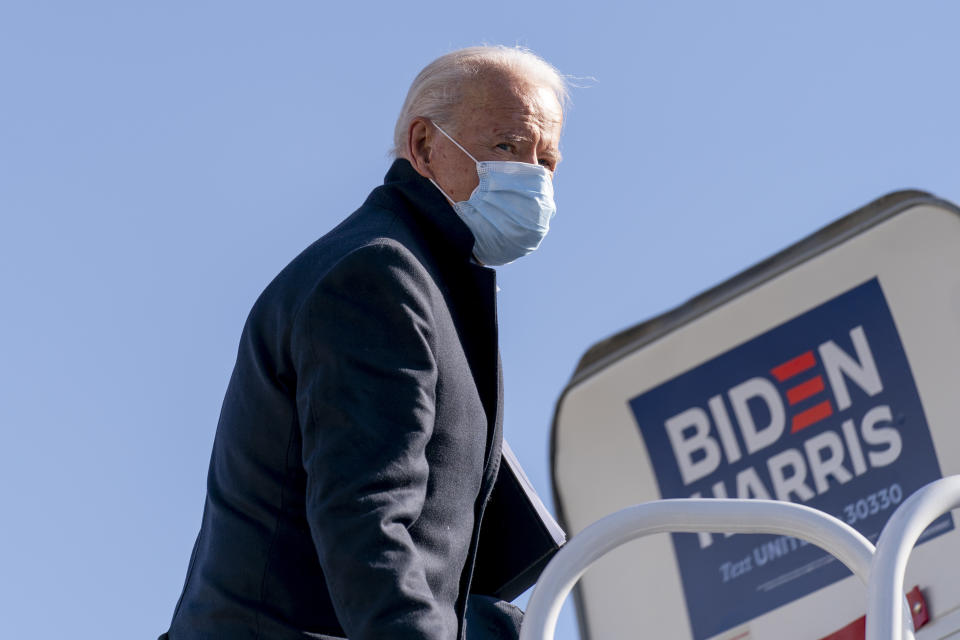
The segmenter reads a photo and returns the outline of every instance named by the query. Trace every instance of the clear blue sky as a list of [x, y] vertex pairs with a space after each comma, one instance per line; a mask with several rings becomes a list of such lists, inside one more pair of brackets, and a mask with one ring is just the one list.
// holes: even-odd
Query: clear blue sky
[[[556, 186], [559, 210], [550, 235], [536, 254], [500, 270], [499, 314], [506, 389], [506, 434], [542, 495], [550, 496], [547, 445], [554, 404], [584, 349], [603, 337], [666, 310], [886, 192], [914, 187], [960, 202], [958, 83], [960, 5], [948, 2], [605, 2], [363, 3], [203, 1], [134, 2], [11, 0], [0, 5], [0, 327], [0, 478], [3, 636], [15, 638], [151, 638], [165, 630], [182, 584], [202, 510], [206, 470], [217, 418], [245, 315], [261, 289], [294, 255], [356, 207], [387, 171], [393, 123], [409, 84], [422, 65], [453, 48], [481, 43], [525, 44], [580, 81], [567, 119]], [[565, 615], [558, 638], [576, 638], [572, 617]]]

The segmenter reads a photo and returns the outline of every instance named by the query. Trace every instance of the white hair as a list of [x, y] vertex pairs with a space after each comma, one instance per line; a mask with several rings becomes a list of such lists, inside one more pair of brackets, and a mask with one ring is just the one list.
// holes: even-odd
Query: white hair
[[519, 46], [513, 47], [494, 45], [471, 47], [453, 51], [438, 58], [425, 67], [414, 80], [409, 90], [395, 127], [393, 156], [406, 157], [407, 136], [410, 124], [415, 117], [424, 117], [442, 125], [452, 125], [454, 113], [462, 98], [464, 83], [488, 71], [499, 71], [515, 75], [538, 87], [545, 87], [553, 91], [562, 109], [566, 106], [568, 99], [568, 87], [566, 79], [551, 65], [528, 49]]

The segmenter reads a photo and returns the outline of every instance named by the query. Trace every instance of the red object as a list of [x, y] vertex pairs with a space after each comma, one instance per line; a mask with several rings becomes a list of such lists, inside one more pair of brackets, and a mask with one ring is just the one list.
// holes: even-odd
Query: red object
[[795, 433], [833, 414], [832, 407], [829, 400], [818, 404], [810, 408], [795, 415], [792, 419], [791, 433]]
[[818, 375], [811, 379], [787, 390], [787, 398], [790, 405], [796, 404], [824, 390], [825, 386], [822, 376]]
[[861, 617], [839, 630], [821, 639], [822, 640], [864, 640], [865, 636], [865, 615]]
[[909, 604], [915, 630], [920, 628], [929, 622], [930, 616], [925, 599], [919, 587], [916, 586], [906, 594], [907, 599]]
[[782, 382], [814, 366], [816, 361], [812, 351], [808, 351], [772, 369], [771, 373], [778, 381]]
[[[916, 630], [927, 624], [930, 618], [925, 599], [919, 587], [916, 586], [906, 594], [913, 620], [914, 629]], [[819, 640], [865, 640], [865, 616], [862, 616], [839, 630]]]

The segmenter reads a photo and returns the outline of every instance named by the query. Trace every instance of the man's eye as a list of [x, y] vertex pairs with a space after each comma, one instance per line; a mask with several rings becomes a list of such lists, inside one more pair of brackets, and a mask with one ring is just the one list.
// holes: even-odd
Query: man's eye
[[506, 151], [511, 152], [513, 151], [513, 145], [509, 143], [500, 143], [496, 145], [496, 148]]
[[552, 160], [548, 159], [541, 159], [538, 161], [541, 166], [543, 166], [552, 171], [554, 170], [554, 163]]

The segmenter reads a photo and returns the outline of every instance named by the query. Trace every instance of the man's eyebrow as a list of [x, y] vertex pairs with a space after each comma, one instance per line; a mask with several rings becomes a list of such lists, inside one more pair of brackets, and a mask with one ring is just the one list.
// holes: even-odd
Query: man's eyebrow
[[513, 131], [501, 131], [495, 133], [495, 137], [497, 137], [515, 142], [532, 142], [532, 137]]
[[[532, 142], [532, 137], [516, 131], [508, 130], [506, 131], [495, 131], [493, 137], [500, 139], [504, 139], [513, 142]], [[551, 158], [554, 162], [559, 163], [562, 159], [562, 154], [559, 149], [547, 149], [542, 156]]]

